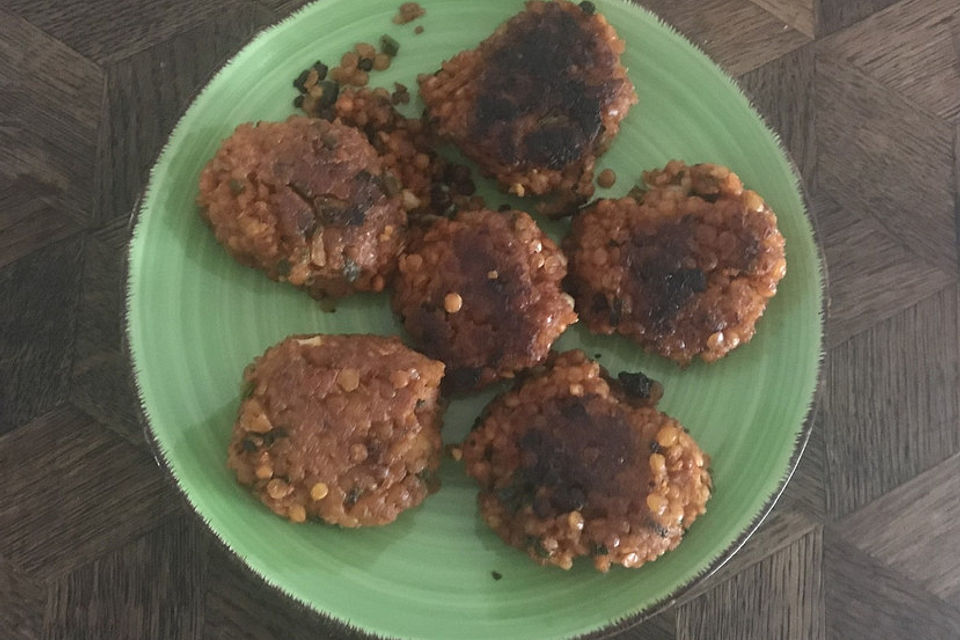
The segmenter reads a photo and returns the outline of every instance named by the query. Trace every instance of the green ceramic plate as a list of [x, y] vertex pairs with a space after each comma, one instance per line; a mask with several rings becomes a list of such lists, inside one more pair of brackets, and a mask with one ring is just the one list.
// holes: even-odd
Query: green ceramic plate
[[[558, 638], [588, 634], [637, 621], [718, 566], [743, 542], [772, 504], [795, 465], [808, 433], [805, 424], [817, 379], [821, 340], [821, 277], [818, 251], [790, 161], [739, 90], [709, 59], [647, 11], [617, 0], [595, 2], [628, 44], [624, 60], [641, 97], [601, 165], [613, 167], [620, 179], [607, 195], [623, 195], [644, 169], [659, 167], [672, 158], [728, 164], [772, 203], [787, 241], [788, 273], [751, 342], [715, 365], [695, 364], [684, 371], [619, 339], [595, 337], [575, 326], [562, 337], [557, 348], [582, 347], [614, 372], [641, 369], [665, 383], [662, 409], [684, 422], [713, 459], [716, 494], [679, 549], [638, 570], [615, 570], [600, 576], [585, 560], [569, 572], [538, 566], [500, 542], [477, 517], [474, 485], [452, 461], [444, 462], [441, 491], [388, 527], [345, 531], [319, 524], [295, 526], [273, 515], [236, 484], [225, 463], [226, 444], [238, 404], [240, 373], [248, 361], [288, 334], [311, 332], [401, 332], [384, 295], [351, 297], [329, 314], [305, 294], [238, 265], [219, 247], [198, 216], [194, 202], [198, 174], [222, 140], [242, 121], [283, 119], [293, 111], [291, 79], [317, 59], [333, 61], [354, 44], [389, 33], [402, 43], [400, 54], [388, 71], [373, 75], [376, 84], [391, 87], [396, 80], [415, 88], [415, 75], [437, 69], [442, 60], [477, 43], [522, 6], [520, 0], [422, 0], [428, 14], [416, 23], [399, 26], [390, 21], [400, 1], [328, 0], [310, 6], [257, 37], [215, 76], [182, 118], [155, 166], [129, 253], [128, 340], [148, 430], [162, 460], [194, 508], [230, 549], [270, 584], [334, 620], [378, 636], [413, 638]], [[446, 441], [460, 441], [493, 391], [451, 404], [444, 426]], [[494, 206], [506, 200], [487, 185], [481, 191]], [[562, 224], [549, 230], [562, 235]]]

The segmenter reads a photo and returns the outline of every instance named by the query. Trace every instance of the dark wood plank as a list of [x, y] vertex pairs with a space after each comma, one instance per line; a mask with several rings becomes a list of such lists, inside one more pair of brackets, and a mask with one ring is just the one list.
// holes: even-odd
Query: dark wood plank
[[0, 270], [0, 298], [4, 312], [0, 314], [0, 434], [15, 428], [52, 409], [65, 399], [69, 391], [69, 375], [74, 343], [75, 313], [78, 301], [81, 266], [82, 242], [77, 238], [48, 246]]
[[62, 211], [57, 201], [57, 191], [31, 174], [23, 173], [11, 178], [0, 171], [0, 268], [48, 244], [62, 240], [76, 233], [83, 227], [76, 219]]
[[873, 218], [840, 206], [823, 193], [817, 199], [821, 238], [828, 268], [830, 307], [827, 326], [828, 347], [833, 347], [928, 297], [930, 291], [943, 288], [956, 281], [958, 274], [934, 266], [910, 250]]
[[147, 50], [107, 66], [106, 112], [99, 160], [102, 178], [98, 196], [98, 218], [102, 221], [129, 215], [146, 182], [148, 171], [180, 116], [197, 92], [221, 64], [231, 57], [258, 29], [273, 20], [274, 15], [260, 5], [244, 3], [234, 10], [207, 21]]
[[0, 553], [29, 576], [46, 579], [61, 575], [87, 563], [154, 528], [168, 516], [181, 509], [181, 502], [151, 457], [133, 447], [77, 410], [65, 408], [50, 413], [0, 439]]
[[119, 218], [112, 223], [90, 235], [85, 243], [84, 260], [85, 266], [81, 288], [81, 297], [77, 316], [76, 347], [72, 377], [71, 401], [102, 424], [115, 431], [132, 443], [143, 448], [148, 447], [139, 421], [138, 401], [131, 377], [130, 367], [122, 348], [125, 295], [123, 285], [125, 281], [124, 261], [130, 232], [128, 220]]
[[814, 184], [816, 161], [814, 118], [814, 95], [813, 88], [815, 64], [815, 49], [808, 45], [788, 53], [740, 77], [740, 84], [769, 125], [779, 134], [784, 145], [791, 155], [808, 187]]
[[831, 54], [856, 67], [940, 118], [956, 120], [960, 117], [960, 61], [955, 43], [956, 32], [960, 18], [960, 5], [954, 0], [902, 0], [831, 37], [824, 43]]
[[268, 586], [246, 569], [241, 567], [238, 560], [231, 556], [221, 547], [211, 549], [207, 582], [205, 621], [203, 637], [208, 640], [273, 640], [280, 637], [286, 640], [314, 640], [318, 638], [359, 638], [360, 636], [343, 627], [324, 621], [318, 614], [297, 604], [276, 590]]
[[0, 123], [0, 267], [45, 245], [75, 233], [90, 214], [95, 176], [95, 165], [90, 161], [96, 148], [103, 84], [102, 72], [91, 62], [20, 18], [0, 9]]
[[36, 2], [32, 0], [4, 0], [4, 6], [75, 50], [97, 62], [105, 62], [124, 58], [172, 38], [211, 17], [239, 12], [252, 3], [246, 0], [214, 0], [203, 2], [193, 2], [189, 0], [67, 0], [56, 2]]
[[99, 640], [106, 638], [138, 638], [188, 640], [199, 638], [202, 626], [207, 537], [193, 516], [177, 517], [143, 537], [109, 553], [53, 582], [50, 586], [44, 621], [44, 637], [53, 640], [62, 638]]
[[927, 593], [907, 578], [887, 568], [880, 560], [872, 558], [852, 545], [840, 531], [827, 528], [824, 533], [823, 572], [827, 635], [828, 640], [876, 640], [880, 638], [895, 640], [941, 640], [960, 637], [960, 610]]
[[279, 17], [285, 17], [309, 3], [311, 0], [256, 0], [260, 3], [272, 11]]
[[0, 557], [0, 637], [10, 640], [36, 640], [41, 636], [42, 620], [42, 612], [45, 600], [45, 594], [42, 584], [21, 574], [8, 562]]
[[826, 35], [847, 27], [896, 2], [898, 0], [819, 0], [819, 10], [817, 14], [817, 26], [816, 30], [818, 37]]
[[672, 607], [644, 622], [618, 634], [610, 636], [609, 640], [676, 640], [676, 608]]
[[792, 28], [802, 33], [809, 38], [813, 38], [815, 29], [815, 9], [813, 0], [751, 0], [756, 4]]
[[787, 510], [781, 510], [776, 513], [771, 513], [761, 526], [732, 558], [712, 576], [686, 594], [680, 599], [681, 603], [691, 602], [715, 590], [720, 585], [734, 578], [786, 548], [796, 544], [798, 540], [809, 534], [817, 528], [816, 522], [799, 513]]
[[919, 257], [948, 272], [956, 271], [956, 230], [954, 216], [952, 126], [922, 111], [912, 103], [861, 72], [838, 60], [828, 46], [818, 52], [816, 89], [817, 119], [818, 183], [838, 204], [862, 217], [871, 217]]
[[957, 289], [951, 286], [830, 350], [825, 365], [824, 397], [827, 507], [830, 517], [839, 518], [863, 506], [960, 450], [960, 432], [958, 428], [958, 361], [960, 357], [957, 317]]
[[823, 601], [821, 586], [821, 530], [816, 529], [799, 538], [793, 543], [718, 585], [714, 589], [679, 608], [677, 619], [678, 640], [699, 640], [705, 638], [736, 638], [740, 640], [768, 640], [772, 638], [797, 638], [821, 640], [824, 636]]
[[642, 0], [640, 3], [657, 13], [667, 22], [673, 25], [699, 46], [730, 73], [734, 75], [743, 74], [809, 42], [809, 38], [795, 29], [786, 28], [783, 22], [749, 0], [703, 0], [699, 2], [677, 2], [673, 0]]
[[956, 455], [895, 489], [838, 523], [837, 528], [847, 540], [896, 571], [910, 578], [926, 590], [960, 608], [960, 501], [956, 500], [960, 492], [960, 457]]

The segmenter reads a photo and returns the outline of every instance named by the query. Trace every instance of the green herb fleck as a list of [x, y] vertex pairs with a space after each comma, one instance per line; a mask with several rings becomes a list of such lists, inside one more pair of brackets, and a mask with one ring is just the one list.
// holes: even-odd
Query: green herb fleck
[[235, 179], [231, 179], [229, 182], [229, 187], [233, 195], [238, 195], [244, 192], [246, 187], [244, 183], [239, 180]]
[[604, 556], [609, 554], [608, 548], [603, 544], [593, 544], [591, 551], [591, 555], [596, 556]]
[[491, 571], [491, 575], [494, 580], [499, 581], [503, 577], [501, 573], [497, 571], [493, 570], [495, 571]]
[[381, 38], [381, 52], [391, 57], [397, 56], [400, 46], [399, 42], [390, 36], [385, 34]]
[[288, 276], [292, 268], [291, 264], [287, 259], [283, 259], [277, 262], [275, 269], [278, 276], [284, 277]]
[[360, 277], [360, 266], [350, 258], [346, 258], [342, 272], [347, 282], [353, 283]]

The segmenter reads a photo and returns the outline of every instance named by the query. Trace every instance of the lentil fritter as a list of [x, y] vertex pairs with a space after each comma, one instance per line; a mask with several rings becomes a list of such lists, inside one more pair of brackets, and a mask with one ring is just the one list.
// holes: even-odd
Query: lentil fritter
[[565, 328], [576, 320], [571, 298], [562, 292], [559, 284], [566, 274], [566, 258], [528, 214], [518, 211], [496, 212], [485, 210], [459, 213], [455, 219], [438, 219], [429, 227], [414, 233], [406, 253], [401, 257], [398, 274], [394, 282], [393, 306], [410, 334], [427, 355], [444, 361], [448, 369], [443, 388], [454, 392], [477, 389], [542, 361]]
[[228, 450], [228, 463], [242, 485], [248, 486], [259, 499], [274, 512], [297, 523], [311, 517], [345, 527], [385, 524], [394, 521], [401, 511], [418, 505], [439, 486], [436, 474], [440, 462], [442, 406], [438, 398], [445, 365], [404, 347], [398, 339], [366, 335], [304, 335], [289, 337], [257, 358], [243, 373], [249, 394], [243, 399]]
[[437, 73], [419, 77], [420, 91], [427, 108], [430, 123], [440, 135], [452, 141], [487, 174], [496, 178], [503, 188], [519, 196], [557, 193], [563, 198], [582, 202], [594, 192], [592, 180], [595, 161], [616, 135], [621, 121], [638, 98], [619, 58], [625, 47], [605, 18], [584, 2], [581, 6], [562, 0], [548, 2], [529, 0], [524, 11], [510, 19], [473, 50], [464, 51], [444, 63]]
[[600, 200], [576, 216], [564, 247], [570, 261], [569, 289], [576, 299], [577, 311], [591, 331], [604, 334], [621, 333], [648, 349], [685, 365], [697, 356], [711, 363], [752, 338], [756, 324], [786, 271], [784, 242], [774, 213], [758, 193], [743, 188], [740, 178], [726, 167], [705, 163], [689, 167], [675, 160], [661, 170], [644, 173], [644, 187], [619, 200]]
[[513, 388], [491, 401], [464, 442], [463, 455], [467, 471], [480, 484], [479, 505], [484, 520], [508, 544], [527, 553], [536, 563], [569, 569], [577, 556], [590, 556], [597, 570], [606, 571], [615, 564], [636, 568], [676, 547], [691, 524], [703, 513], [712, 489], [707, 457], [678, 422], [654, 408], [663, 389], [641, 373], [623, 374], [616, 380], [579, 350], [552, 355], [546, 366], [518, 378]]
[[394, 269], [405, 239], [406, 217], [398, 195], [389, 195], [384, 188], [388, 178], [374, 149], [357, 130], [338, 123], [293, 116], [284, 122], [265, 122], [239, 125], [200, 174], [198, 203], [220, 243], [241, 263], [264, 270], [270, 278], [305, 288], [313, 297], [341, 297], [356, 291], [381, 291]]

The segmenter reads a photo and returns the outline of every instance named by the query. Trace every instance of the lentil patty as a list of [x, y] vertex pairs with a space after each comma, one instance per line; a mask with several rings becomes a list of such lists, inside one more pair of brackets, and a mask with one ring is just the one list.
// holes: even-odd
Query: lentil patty
[[707, 458], [678, 422], [654, 409], [662, 389], [642, 374], [621, 374], [617, 381], [579, 350], [552, 355], [546, 367], [518, 380], [513, 389], [497, 397], [489, 404], [464, 443], [463, 454], [467, 472], [480, 483], [479, 506], [486, 523], [508, 544], [524, 551], [539, 564], [570, 568], [576, 556], [591, 556], [597, 569], [606, 572], [613, 563], [635, 568], [676, 547], [693, 521], [704, 512], [711, 485]]
[[664, 169], [645, 173], [646, 190], [618, 200], [601, 200], [574, 218], [570, 235], [563, 245], [570, 259], [569, 287], [575, 298], [578, 312], [591, 331], [604, 334], [621, 333], [648, 349], [686, 365], [696, 356], [711, 363], [754, 336], [756, 323], [786, 272], [784, 239], [778, 229], [776, 215], [756, 192], [744, 189], [738, 176], [725, 167], [706, 163], [690, 167], [673, 160]]
[[420, 91], [435, 131], [457, 144], [485, 173], [496, 178], [503, 187], [518, 195], [558, 192], [573, 199], [584, 199], [593, 193], [592, 176], [596, 157], [603, 153], [620, 128], [619, 124], [637, 98], [619, 58], [625, 46], [603, 16], [564, 0], [549, 2], [533, 0], [526, 3], [526, 10], [507, 21], [475, 49], [466, 51], [445, 62], [437, 73], [419, 78]]
[[219, 242], [241, 263], [264, 270], [270, 278], [303, 287], [316, 297], [343, 296], [355, 291], [381, 291], [394, 269], [404, 242], [406, 219], [397, 196], [388, 196], [383, 187], [384, 175], [377, 154], [360, 132], [341, 124], [293, 116], [285, 122], [240, 125], [223, 144], [201, 174], [198, 201]]
[[448, 367], [444, 387], [452, 392], [476, 389], [538, 363], [546, 357], [552, 344], [568, 325], [576, 321], [571, 298], [561, 291], [560, 283], [566, 274], [566, 258], [528, 214], [518, 211], [497, 212], [482, 210], [460, 213], [454, 220], [440, 218], [424, 231], [412, 234], [410, 246], [401, 259], [394, 287], [393, 307], [409, 332], [428, 355], [444, 361]]
[[259, 356], [243, 373], [250, 394], [243, 400], [228, 451], [228, 464], [239, 480], [276, 513], [298, 523], [309, 517], [346, 527], [385, 524], [394, 521], [400, 512], [419, 504], [439, 486], [434, 476], [440, 461], [442, 407], [437, 397], [445, 366], [403, 346], [397, 338], [364, 335], [291, 336]]

